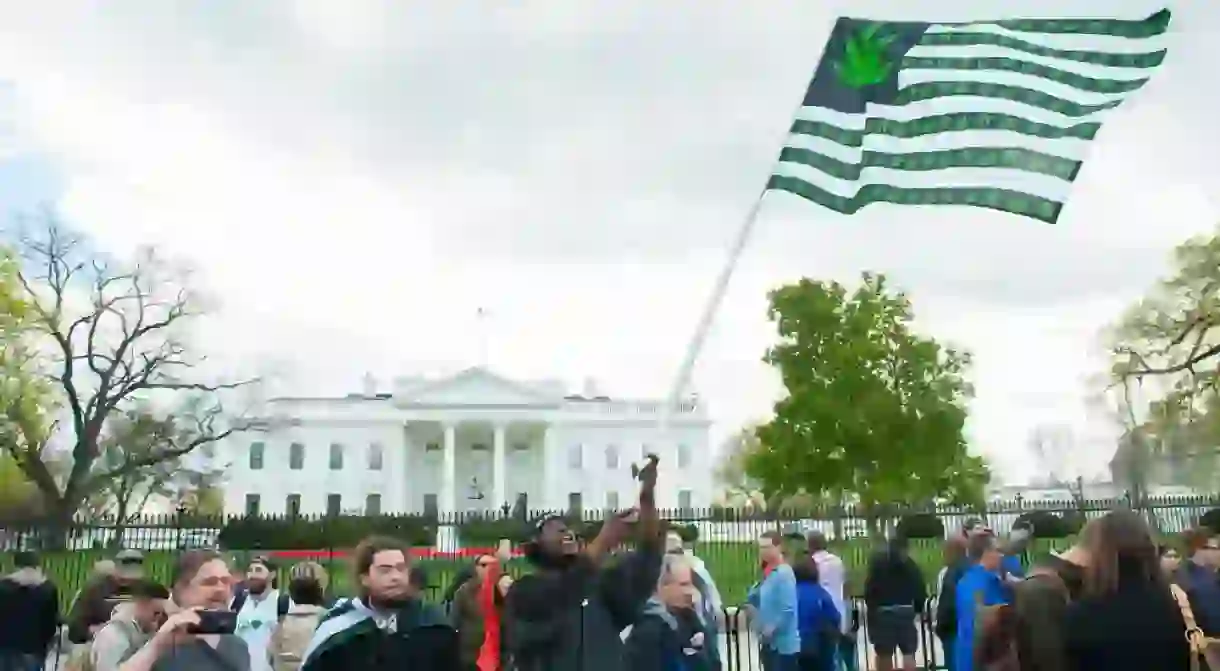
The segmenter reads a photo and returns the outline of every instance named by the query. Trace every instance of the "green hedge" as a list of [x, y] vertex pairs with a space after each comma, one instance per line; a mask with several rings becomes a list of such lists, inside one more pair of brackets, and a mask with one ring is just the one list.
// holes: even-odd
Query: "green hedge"
[[[525, 522], [516, 518], [486, 518], [469, 520], [458, 526], [459, 539], [463, 547], [493, 547], [502, 539], [506, 538], [517, 544], [522, 543], [530, 539], [540, 516]], [[602, 521], [593, 521], [577, 522], [569, 520], [570, 527], [584, 539], [592, 539], [601, 531]], [[696, 524], [669, 523], [668, 528], [678, 532], [684, 542], [691, 543], [698, 540], [698, 528]]]
[[273, 549], [280, 550], [342, 548], [351, 548], [368, 535], [385, 535], [407, 542], [414, 546], [430, 547], [436, 544], [437, 526], [435, 519], [420, 516], [404, 515], [400, 516], [340, 516], [316, 518], [269, 518], [257, 517], [235, 518], [222, 527], [218, 540], [222, 548], [249, 550]]
[[1050, 539], [1063, 539], [1077, 534], [1083, 526], [1085, 520], [1082, 514], [1074, 512], [1068, 512], [1062, 515], [1047, 511], [1035, 510], [1020, 515], [1013, 523], [1014, 528], [1026, 526], [1032, 527], [1034, 536], [1039, 538]]
[[899, 521], [896, 527], [897, 534], [902, 537], [910, 539], [945, 539], [945, 528], [943, 522], [932, 513], [916, 513], [904, 516]]

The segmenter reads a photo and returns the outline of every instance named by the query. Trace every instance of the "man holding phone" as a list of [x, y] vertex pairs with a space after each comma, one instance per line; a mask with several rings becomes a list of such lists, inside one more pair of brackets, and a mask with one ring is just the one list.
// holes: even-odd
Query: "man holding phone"
[[250, 656], [245, 642], [234, 634], [236, 627], [236, 614], [228, 609], [231, 598], [231, 577], [229, 567], [219, 553], [209, 550], [195, 550], [182, 553], [174, 567], [171, 589], [172, 603], [178, 608], [143, 647], [119, 667], [119, 671], [250, 671]]

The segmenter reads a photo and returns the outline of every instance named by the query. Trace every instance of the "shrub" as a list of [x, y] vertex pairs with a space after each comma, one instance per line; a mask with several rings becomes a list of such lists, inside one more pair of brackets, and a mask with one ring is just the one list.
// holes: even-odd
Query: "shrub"
[[693, 523], [673, 523], [668, 526], [669, 530], [677, 532], [685, 544], [693, 543], [697, 541], [699, 536], [699, 530], [697, 525]]
[[945, 539], [945, 528], [943, 523], [936, 515], [929, 513], [912, 513], [902, 517], [896, 526], [897, 535], [910, 539]]
[[1061, 516], [1048, 511], [1037, 510], [1027, 512], [1019, 516], [1013, 523], [1013, 528], [1019, 528], [1024, 525], [1031, 527], [1036, 538], [1060, 539], [1069, 537], [1079, 532], [1084, 523], [1084, 519], [1079, 512], [1067, 512]]
[[493, 547], [502, 539], [510, 539], [515, 545], [529, 540], [536, 521], [530, 522], [515, 518], [494, 517], [469, 519], [458, 526], [458, 536], [463, 547]]
[[225, 549], [255, 550], [260, 549], [289, 550], [321, 550], [353, 547], [368, 535], [383, 535], [397, 538], [414, 546], [430, 547], [435, 545], [437, 529], [435, 519], [412, 515], [380, 516], [372, 517], [348, 515], [349, 516], [278, 518], [254, 517], [234, 518], [224, 525], [218, 536], [219, 545]]
[[1198, 526], [1207, 528], [1214, 533], [1220, 534], [1220, 508], [1213, 508], [1202, 515], [1199, 519]]

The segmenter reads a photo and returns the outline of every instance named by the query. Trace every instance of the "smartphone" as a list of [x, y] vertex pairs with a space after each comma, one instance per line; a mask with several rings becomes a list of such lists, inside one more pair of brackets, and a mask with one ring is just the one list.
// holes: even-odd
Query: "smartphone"
[[504, 557], [511, 557], [513, 548], [511, 539], [500, 539], [498, 549], [498, 554]]
[[237, 618], [237, 613], [229, 610], [198, 610], [199, 624], [190, 627], [187, 633], [196, 634], [232, 634], [236, 632]]

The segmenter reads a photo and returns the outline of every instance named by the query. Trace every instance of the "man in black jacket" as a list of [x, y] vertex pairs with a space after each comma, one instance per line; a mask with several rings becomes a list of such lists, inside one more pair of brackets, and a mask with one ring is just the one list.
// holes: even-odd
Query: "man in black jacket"
[[19, 551], [13, 556], [16, 571], [0, 580], [0, 669], [32, 670], [41, 669], [58, 628], [58, 590], [40, 570], [38, 557], [33, 552]]
[[705, 626], [695, 609], [694, 598], [694, 573], [687, 556], [668, 553], [663, 559], [660, 578], [654, 597], [647, 602], [642, 613], [636, 620], [626, 641], [627, 664], [631, 671], [712, 671], [717, 667], [710, 653], [718, 644], [715, 634]]
[[[633, 623], [656, 587], [663, 553], [663, 540], [655, 503], [656, 457], [650, 455], [648, 464], [637, 473], [641, 483], [638, 510], [608, 518], [598, 536], [583, 551], [562, 517], [548, 516], [538, 523], [533, 541], [526, 545], [526, 556], [535, 566], [537, 571], [518, 580], [509, 591], [506, 602], [506, 634], [518, 671], [625, 671], [621, 631]], [[602, 560], [627, 537], [631, 522], [638, 520], [640, 528], [636, 551], [617, 557], [607, 567]]]
[[915, 653], [919, 643], [915, 619], [918, 613], [922, 612], [926, 594], [922, 572], [908, 553], [908, 542], [903, 536], [888, 540], [888, 547], [871, 558], [865, 582], [864, 593], [869, 628], [876, 657], [876, 668], [880, 671], [891, 671], [895, 651], [901, 652], [904, 671], [915, 671]]

